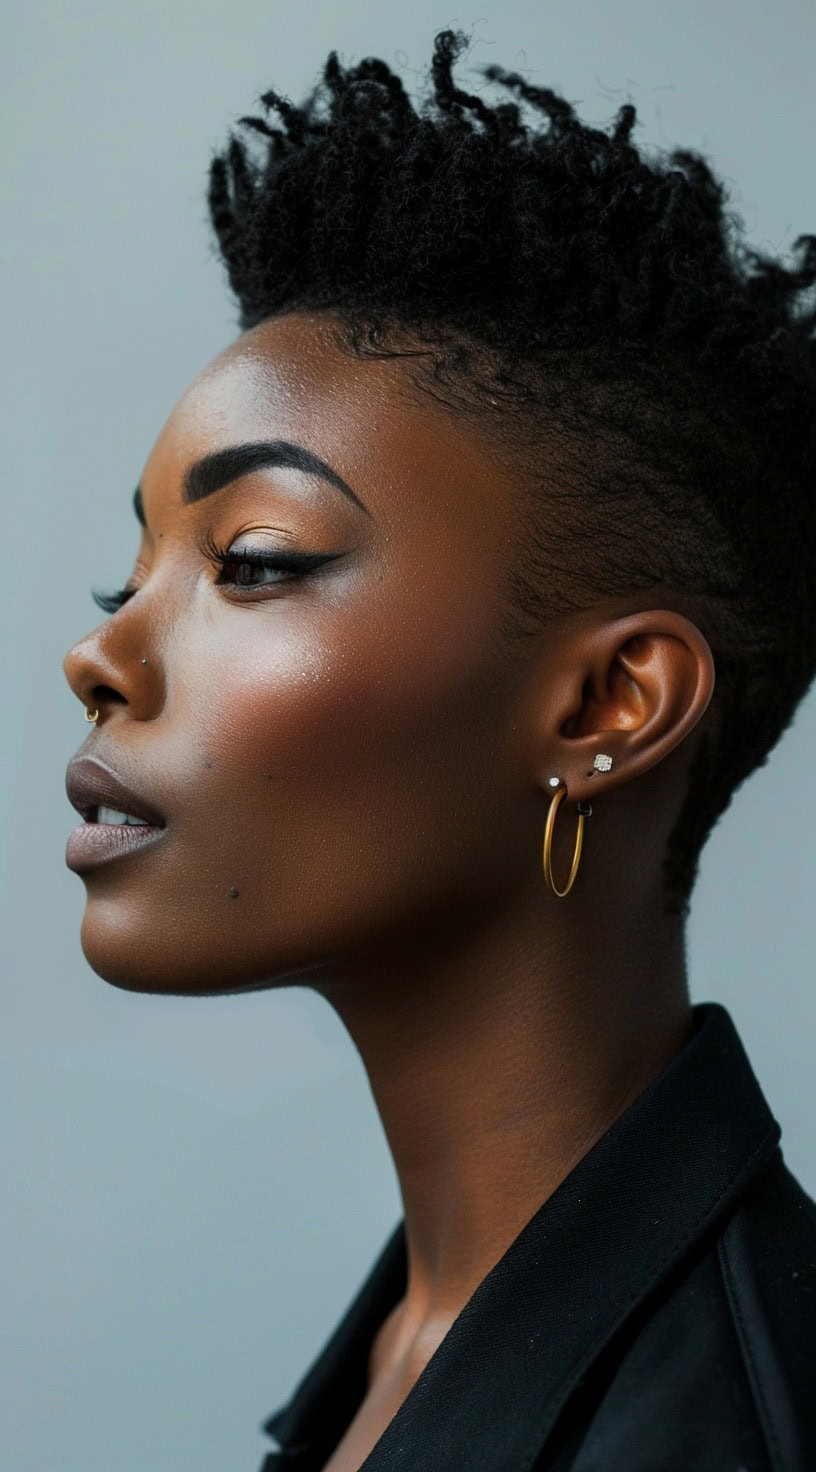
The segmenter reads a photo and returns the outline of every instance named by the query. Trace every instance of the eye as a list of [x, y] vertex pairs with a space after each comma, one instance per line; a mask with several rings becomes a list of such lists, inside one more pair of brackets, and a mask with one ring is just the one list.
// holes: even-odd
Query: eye
[[[335, 553], [311, 553], [286, 549], [240, 547], [236, 549], [218, 546], [208, 531], [202, 542], [201, 551], [221, 570], [215, 584], [247, 588], [268, 586], [302, 576], [342, 554]], [[267, 578], [263, 574], [273, 574]]]
[[[344, 554], [341, 553], [312, 553], [283, 549], [240, 547], [236, 550], [218, 546], [207, 532], [198, 549], [221, 570], [215, 584], [246, 588], [267, 587], [305, 575]], [[115, 613], [139, 591], [138, 587], [126, 585], [122, 589], [107, 593], [91, 590], [93, 599], [102, 610], [110, 614]]]
[[[231, 584], [235, 586], [266, 586], [309, 571], [327, 559], [321, 555], [245, 548], [219, 553], [216, 559], [221, 568], [221, 574], [217, 580], [217, 584]], [[265, 577], [265, 572], [276, 575], [270, 578]]]
[[111, 593], [104, 593], [91, 589], [91, 595], [95, 603], [104, 611], [113, 614], [139, 590], [126, 587]]

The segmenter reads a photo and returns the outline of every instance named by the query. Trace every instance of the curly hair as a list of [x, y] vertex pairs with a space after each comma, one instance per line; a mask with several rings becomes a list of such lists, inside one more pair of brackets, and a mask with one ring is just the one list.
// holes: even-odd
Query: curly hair
[[420, 386], [460, 413], [476, 415], [524, 466], [523, 542], [507, 573], [507, 630], [525, 637], [570, 608], [589, 606], [599, 595], [659, 592], [696, 619], [712, 647], [718, 680], [688, 775], [687, 794], [668, 843], [664, 867], [668, 911], [685, 914], [704, 841], [738, 785], [768, 757], [816, 672], [816, 235], [799, 235], [789, 264], [747, 247], [723, 185], [701, 154], [680, 148], [646, 157], [631, 141], [637, 110], [621, 105], [608, 131], [588, 126], [563, 96], [492, 64], [481, 72], [503, 91], [493, 103], [456, 85], [452, 68], [469, 40], [459, 31], [436, 35], [427, 94], [415, 105], [388, 64], [374, 57], [346, 69], [331, 52], [320, 80], [300, 107], [271, 90], [260, 99], [265, 116], [247, 116], [210, 166], [209, 199], [212, 222], [245, 330], [274, 314], [305, 310], [330, 313], [348, 352], [406, 356]]

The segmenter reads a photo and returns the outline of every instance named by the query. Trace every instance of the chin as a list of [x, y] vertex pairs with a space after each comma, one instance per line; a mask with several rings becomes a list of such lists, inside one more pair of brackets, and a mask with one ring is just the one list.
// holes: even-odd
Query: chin
[[212, 945], [199, 951], [191, 939], [173, 930], [171, 946], [161, 944], [160, 939], [167, 927], [139, 920], [132, 915], [123, 917], [122, 904], [99, 900], [89, 902], [84, 913], [80, 935], [82, 952], [91, 969], [101, 978], [121, 990], [153, 995], [209, 997], [293, 985], [305, 985], [311, 965], [260, 965], [256, 959], [242, 961], [232, 946], [222, 960], [213, 953]]
[[155, 932], [149, 927], [123, 922], [120, 907], [91, 904], [86, 909], [80, 932], [81, 949], [90, 967], [101, 978], [119, 989], [135, 992], [166, 995], [215, 995], [237, 990], [228, 971], [216, 968], [212, 954], [204, 961], [187, 949], [184, 955], [176, 945], [171, 949], [157, 943]]

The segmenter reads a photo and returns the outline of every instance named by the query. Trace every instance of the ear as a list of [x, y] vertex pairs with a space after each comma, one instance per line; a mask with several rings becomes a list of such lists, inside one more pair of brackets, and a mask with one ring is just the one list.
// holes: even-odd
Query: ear
[[[698, 628], [686, 618], [670, 610], [655, 610], [577, 629], [559, 649], [558, 667], [548, 693], [549, 748], [546, 759], [552, 762], [552, 770], [541, 774], [543, 787], [552, 775], [563, 777], [570, 798], [577, 801], [636, 777], [657, 764], [689, 734], [706, 710], [714, 691], [715, 669], [710, 647]], [[613, 759], [608, 773], [594, 768], [594, 757], [600, 753]]]

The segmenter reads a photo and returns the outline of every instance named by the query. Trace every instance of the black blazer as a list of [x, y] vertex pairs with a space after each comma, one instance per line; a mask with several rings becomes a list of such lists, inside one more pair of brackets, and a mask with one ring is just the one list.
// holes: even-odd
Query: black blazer
[[[728, 1012], [717, 1003], [695, 1006], [693, 1034], [665, 1070], [616, 1121], [543, 1204], [471, 1296], [364, 1464], [365, 1472], [754, 1472], [816, 1472], [816, 1206], [785, 1166], [778, 1143], [780, 1134]], [[288, 1401], [264, 1425], [281, 1447], [267, 1456], [259, 1472], [319, 1472], [366, 1394], [368, 1352], [376, 1329], [405, 1292], [406, 1276], [405, 1225], [400, 1221], [338, 1327]]]

